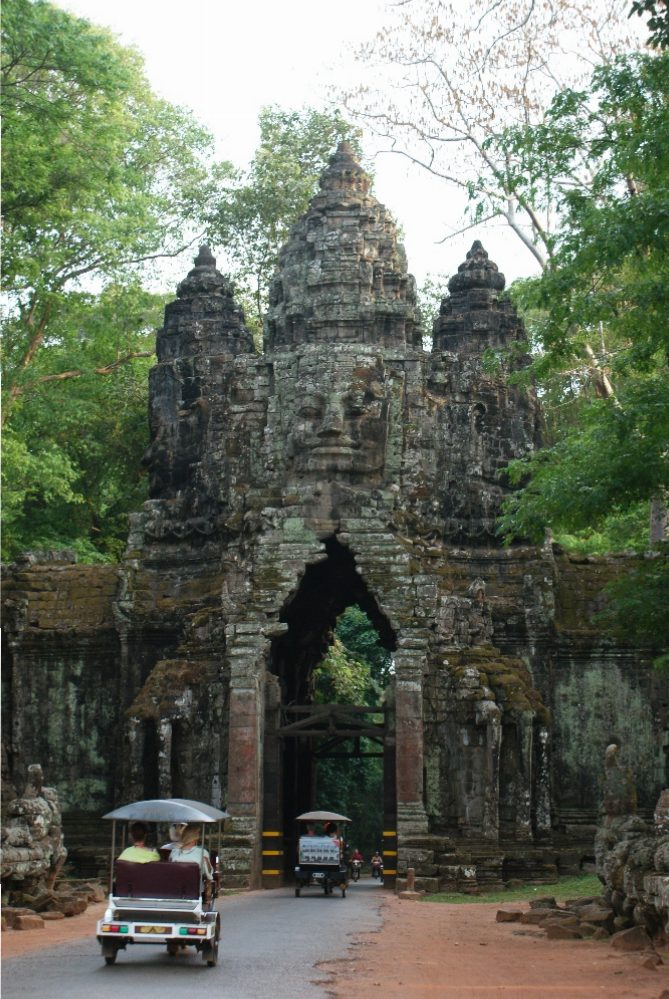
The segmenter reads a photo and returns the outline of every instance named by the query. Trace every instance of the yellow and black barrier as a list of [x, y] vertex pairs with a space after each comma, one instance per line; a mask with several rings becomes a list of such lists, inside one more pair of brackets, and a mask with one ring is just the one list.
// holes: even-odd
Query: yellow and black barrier
[[394, 887], [397, 874], [397, 834], [396, 830], [384, 830], [382, 834], [383, 838], [383, 847], [382, 852], [384, 867], [384, 882], [387, 887]]
[[283, 831], [268, 830], [262, 832], [262, 884], [264, 888], [275, 888], [283, 885], [284, 870]]

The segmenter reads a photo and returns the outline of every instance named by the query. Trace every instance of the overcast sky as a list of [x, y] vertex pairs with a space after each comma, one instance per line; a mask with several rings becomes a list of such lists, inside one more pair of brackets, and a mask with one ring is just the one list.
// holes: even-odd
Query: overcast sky
[[[385, 0], [335, 0], [334, 4], [303, 0], [199, 0], [191, 5], [177, 0], [57, 0], [58, 5], [99, 25], [109, 26], [123, 44], [135, 46], [145, 58], [146, 72], [154, 90], [172, 102], [190, 108], [217, 138], [219, 155], [243, 168], [252, 156], [258, 139], [257, 118], [260, 107], [274, 103], [288, 110], [326, 105], [329, 86], [357, 82], [354, 49], [383, 25]], [[509, 279], [534, 272], [533, 260], [504, 226], [473, 231], [440, 245], [445, 233], [457, 229], [463, 204], [449, 190], [423, 173], [409, 168], [399, 156], [377, 156], [374, 195], [391, 210], [403, 229], [410, 270], [420, 283], [426, 273], [454, 273], [474, 239], [479, 237]]]

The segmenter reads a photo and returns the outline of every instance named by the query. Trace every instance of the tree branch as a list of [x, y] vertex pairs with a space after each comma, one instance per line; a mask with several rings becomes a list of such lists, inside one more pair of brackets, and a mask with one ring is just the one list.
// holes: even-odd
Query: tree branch
[[[36, 386], [48, 383], [68, 380], [81, 377], [88, 372], [80, 369], [72, 369], [55, 374], [45, 375], [25, 383], [12, 386], [10, 397], [12, 403]], [[154, 357], [154, 351], [137, 351], [129, 353], [107, 365], [95, 368], [92, 373], [103, 376], [114, 373], [118, 368], [137, 358]], [[2, 426], [8, 414], [8, 409], [4, 408], [2, 416]]]

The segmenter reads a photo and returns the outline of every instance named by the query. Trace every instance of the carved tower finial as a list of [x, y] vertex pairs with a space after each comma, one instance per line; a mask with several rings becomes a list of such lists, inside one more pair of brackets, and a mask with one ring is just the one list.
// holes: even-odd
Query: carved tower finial
[[369, 192], [370, 178], [359, 163], [350, 144], [341, 142], [320, 179], [320, 191], [312, 199], [305, 215], [297, 222], [280, 254], [278, 270], [270, 289], [270, 301], [265, 332], [265, 350], [319, 342], [404, 348], [420, 346], [420, 335], [415, 326], [415, 280], [407, 272], [405, 252], [398, 241], [395, 223], [390, 214]]
[[357, 160], [354, 149], [348, 141], [342, 141], [331, 158], [328, 166], [321, 177], [319, 183], [322, 190], [336, 190], [349, 189], [367, 195], [371, 185], [370, 177], [364, 170]]

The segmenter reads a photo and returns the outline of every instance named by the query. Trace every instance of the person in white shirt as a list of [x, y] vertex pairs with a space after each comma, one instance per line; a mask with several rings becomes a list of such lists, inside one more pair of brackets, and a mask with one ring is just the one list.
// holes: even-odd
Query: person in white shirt
[[195, 863], [201, 867], [203, 879], [207, 881], [213, 881], [213, 871], [209, 853], [201, 844], [202, 831], [200, 825], [195, 823], [188, 823], [182, 831], [180, 842], [170, 852], [169, 861]]

